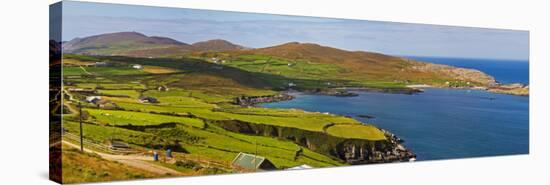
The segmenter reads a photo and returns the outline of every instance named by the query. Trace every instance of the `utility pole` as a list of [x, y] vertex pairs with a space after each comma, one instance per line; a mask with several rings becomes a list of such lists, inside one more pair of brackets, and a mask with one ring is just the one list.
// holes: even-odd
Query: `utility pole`
[[80, 131], [80, 148], [83, 153], [83, 135], [82, 120], [82, 106], [80, 101], [78, 105], [79, 109], [79, 115]]
[[257, 160], [258, 156], [258, 140], [257, 142], [256, 138], [254, 138], [254, 145], [255, 149], [254, 154], [254, 170], [255, 172], [258, 171], [258, 168], [255, 167], [258, 165], [257, 162], [258, 158]]

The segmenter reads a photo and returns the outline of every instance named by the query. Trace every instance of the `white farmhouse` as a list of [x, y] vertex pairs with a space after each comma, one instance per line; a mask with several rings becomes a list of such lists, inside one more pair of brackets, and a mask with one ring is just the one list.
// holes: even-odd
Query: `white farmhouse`
[[89, 103], [94, 103], [94, 105], [97, 101], [101, 100], [101, 97], [99, 96], [88, 96], [87, 98], [86, 96], [86, 101]]
[[132, 68], [137, 69], [143, 69], [143, 66], [138, 64], [134, 64], [133, 66], [132, 64]]

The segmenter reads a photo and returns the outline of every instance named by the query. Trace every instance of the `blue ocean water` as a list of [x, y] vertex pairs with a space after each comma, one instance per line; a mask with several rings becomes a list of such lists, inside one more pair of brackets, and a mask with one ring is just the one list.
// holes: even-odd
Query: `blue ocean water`
[[481, 59], [452, 58], [432, 57], [414, 57], [406, 56], [409, 58], [415, 59], [421, 61], [440, 64], [444, 64], [459, 67], [477, 69], [486, 73], [494, 77], [498, 81], [502, 83], [518, 83], [529, 84], [529, 61], [513, 60], [503, 60]]
[[[393, 132], [405, 140], [405, 145], [418, 155], [418, 160], [446, 159], [459, 158], [519, 154], [527, 154], [529, 150], [529, 98], [518, 96], [489, 93], [485, 91], [471, 90], [441, 89], [426, 89], [424, 93], [413, 95], [360, 92], [358, 97], [340, 97], [296, 94], [296, 99], [289, 101], [264, 104], [261, 106], [273, 108], [297, 108], [309, 111], [329, 112], [337, 114], [351, 116], [365, 123], [370, 123]], [[356, 116], [362, 114], [374, 116], [374, 119], [367, 119]]]

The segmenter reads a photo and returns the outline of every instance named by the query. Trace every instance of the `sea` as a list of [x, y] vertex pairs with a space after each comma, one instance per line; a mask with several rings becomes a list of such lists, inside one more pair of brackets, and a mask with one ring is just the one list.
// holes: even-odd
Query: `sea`
[[465, 68], [476, 69], [486, 73], [494, 77], [499, 82], [504, 84], [515, 83], [529, 84], [529, 62], [526, 60], [508, 60], [486, 59], [453, 58], [435, 57], [412, 57], [408, 56], [407, 58], [411, 58], [416, 60], [421, 61], [440, 64], [444, 64], [459, 67]]
[[[405, 146], [417, 154], [417, 160], [455, 159], [461, 158], [524, 154], [529, 154], [529, 97], [490, 93], [482, 90], [446, 89], [428, 88], [422, 93], [412, 95], [369, 92], [356, 92], [360, 96], [352, 97], [340, 97], [317, 95], [311, 95], [295, 93], [296, 98], [290, 101], [261, 104], [263, 107], [276, 108], [297, 108], [309, 111], [320, 112], [326, 112], [353, 117], [367, 124], [371, 124], [389, 131], [405, 140]], [[497, 80], [503, 83], [529, 83], [528, 62], [469, 59], [433, 58], [422, 57], [422, 61], [434, 62], [456, 66], [478, 69], [496, 77]], [[357, 115], [369, 115], [375, 118], [369, 119]]]

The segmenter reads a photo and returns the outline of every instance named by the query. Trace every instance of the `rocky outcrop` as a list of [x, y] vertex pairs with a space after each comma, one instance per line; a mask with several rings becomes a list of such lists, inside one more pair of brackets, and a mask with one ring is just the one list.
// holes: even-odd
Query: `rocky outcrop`
[[513, 83], [515, 84], [500, 85], [491, 87], [487, 90], [490, 92], [504, 94], [516, 95], [523, 96], [528, 96], [529, 94], [529, 86], [527, 85], [522, 84], [518, 83]]
[[337, 88], [335, 89], [340, 89], [348, 91], [367, 92], [377, 92], [381, 93], [400, 94], [406, 94], [410, 95], [419, 93], [423, 92], [423, 90], [418, 88], [412, 88], [408, 87], [400, 88], [377, 88], [359, 87], [346, 87], [342, 88]]
[[291, 100], [295, 97], [284, 93], [275, 95], [259, 96], [241, 96], [234, 99], [234, 104], [240, 105], [243, 106], [252, 106], [261, 103], [266, 103], [284, 101]]
[[447, 65], [429, 63], [419, 62], [415, 62], [415, 65], [411, 66], [410, 68], [417, 71], [424, 72], [431, 72], [438, 75], [447, 76], [451, 80], [461, 81], [467, 85], [480, 85], [488, 87], [493, 86], [497, 84], [496, 80], [493, 77], [475, 69], [471, 69], [455, 67]]
[[328, 90], [314, 89], [316, 90], [306, 91], [308, 90], [304, 91], [306, 94], [319, 95], [331, 96], [342, 97], [354, 97], [359, 95], [356, 93], [350, 92], [344, 89], [326, 89]]

